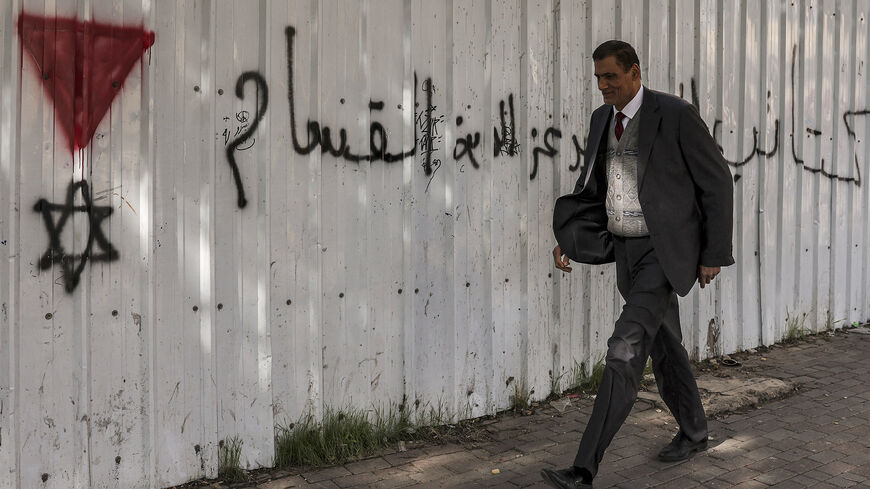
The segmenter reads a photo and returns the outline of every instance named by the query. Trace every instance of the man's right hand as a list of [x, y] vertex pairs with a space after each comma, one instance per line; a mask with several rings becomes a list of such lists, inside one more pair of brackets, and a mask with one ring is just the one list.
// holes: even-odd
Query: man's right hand
[[556, 245], [553, 251], [553, 255], [556, 267], [564, 272], [571, 273], [572, 269], [569, 265], [570, 261], [566, 255], [563, 255], [562, 251], [559, 245]]

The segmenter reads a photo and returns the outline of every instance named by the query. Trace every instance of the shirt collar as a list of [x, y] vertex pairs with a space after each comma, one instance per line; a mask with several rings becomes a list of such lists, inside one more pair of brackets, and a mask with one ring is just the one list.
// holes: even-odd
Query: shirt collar
[[[621, 111], [629, 120], [634, 118], [638, 111], [640, 110], [642, 103], [644, 89], [643, 84], [633, 98]], [[614, 115], [618, 112], [614, 105], [613, 110]]]

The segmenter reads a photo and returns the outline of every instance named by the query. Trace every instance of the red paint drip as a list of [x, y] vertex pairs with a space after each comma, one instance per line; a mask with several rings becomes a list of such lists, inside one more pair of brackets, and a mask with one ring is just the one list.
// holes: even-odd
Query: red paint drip
[[82, 22], [74, 18], [49, 18], [21, 12], [18, 21], [18, 31], [21, 44], [34, 60], [46, 94], [54, 102], [56, 122], [68, 138], [70, 152], [85, 148], [90, 142], [97, 127], [119, 92], [132, 68], [155, 41], [155, 33], [140, 27], [123, 26], [91, 22]]

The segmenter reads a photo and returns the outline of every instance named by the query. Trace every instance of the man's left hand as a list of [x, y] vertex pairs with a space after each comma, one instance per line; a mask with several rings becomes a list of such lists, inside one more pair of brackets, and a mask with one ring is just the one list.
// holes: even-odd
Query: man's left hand
[[698, 280], [701, 288], [705, 288], [705, 285], [710, 284], [714, 277], [716, 277], [721, 272], [721, 267], [708, 267], [701, 265], [698, 268]]

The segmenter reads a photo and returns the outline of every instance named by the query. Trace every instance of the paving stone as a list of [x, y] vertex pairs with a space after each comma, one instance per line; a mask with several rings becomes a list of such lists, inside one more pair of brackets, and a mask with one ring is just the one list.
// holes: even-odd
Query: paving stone
[[342, 466], [336, 466], [338, 467], [333, 467], [310, 472], [302, 474], [303, 478], [310, 483], [314, 483], [346, 476], [352, 473]]
[[382, 457], [373, 458], [347, 464], [343, 465], [351, 474], [358, 474], [383, 469], [391, 466], [391, 464]]
[[753, 479], [768, 485], [772, 485], [782, 481], [787, 481], [798, 474], [782, 468], [778, 468], [762, 472], [762, 473]]
[[299, 476], [292, 476], [260, 483], [255, 487], [258, 489], [286, 489], [309, 486], [308, 484], [304, 479]]
[[336, 478], [331, 480], [337, 485], [342, 488], [353, 488], [367, 486], [378, 482], [384, 478], [376, 473], [363, 473], [361, 474], [354, 474], [343, 477]]

